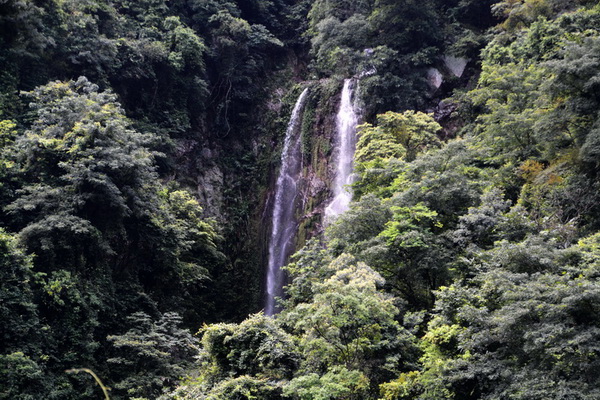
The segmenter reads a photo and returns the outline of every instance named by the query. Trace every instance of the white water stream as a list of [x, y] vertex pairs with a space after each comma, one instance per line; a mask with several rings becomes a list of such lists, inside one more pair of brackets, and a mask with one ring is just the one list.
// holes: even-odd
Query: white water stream
[[325, 222], [328, 223], [334, 218], [348, 209], [352, 197], [352, 193], [348, 187], [352, 182], [353, 162], [356, 143], [356, 126], [358, 123], [358, 108], [354, 96], [356, 81], [352, 79], [345, 79], [342, 92], [340, 105], [336, 120], [336, 129], [335, 148], [334, 154], [336, 165], [336, 174], [333, 189], [333, 199], [329, 205], [325, 208]]
[[293, 110], [286, 132], [282, 154], [280, 172], [276, 183], [275, 202], [273, 208], [271, 239], [269, 245], [269, 255], [266, 287], [267, 291], [264, 311], [266, 315], [273, 315], [278, 311], [276, 305], [276, 297], [283, 297], [283, 287], [285, 283], [285, 273], [280, 268], [286, 264], [288, 258], [294, 250], [295, 245], [294, 240], [297, 229], [297, 222], [294, 217], [296, 200], [298, 193], [297, 187], [302, 167], [301, 140], [301, 117], [308, 91], [308, 87], [300, 95]]

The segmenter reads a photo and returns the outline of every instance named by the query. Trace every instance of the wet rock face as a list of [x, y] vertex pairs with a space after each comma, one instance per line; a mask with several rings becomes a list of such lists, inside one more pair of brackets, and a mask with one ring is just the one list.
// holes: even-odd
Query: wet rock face
[[426, 70], [426, 78], [432, 91], [431, 95], [439, 95], [440, 92], [446, 92], [451, 89], [453, 82], [463, 79], [466, 75], [465, 72], [470, 59], [445, 55], [438, 60], [435, 67], [430, 68]]
[[315, 197], [321, 194], [325, 191], [327, 190], [327, 186], [326, 182], [325, 182], [317, 176], [313, 174], [308, 180], [308, 189], [309, 194], [311, 197]]
[[455, 76], [459, 78], [462, 76], [468, 63], [468, 60], [469, 59], [445, 55], [442, 58], [447, 69]]
[[221, 214], [221, 207], [223, 203], [223, 194], [222, 190], [224, 186], [224, 175], [221, 169], [218, 166], [214, 165], [211, 167], [207, 167], [202, 173], [197, 176], [197, 191], [200, 203], [205, 209], [206, 214], [213, 217], [220, 216]]
[[457, 104], [449, 101], [440, 101], [437, 106], [431, 111], [434, 115], [434, 119], [442, 126], [442, 139], [446, 139], [455, 137], [458, 131], [463, 126], [463, 121], [458, 117], [456, 112], [458, 107]]
[[334, 137], [336, 130], [336, 115], [340, 102], [341, 82], [334, 80], [321, 80], [312, 87], [311, 97], [307, 104], [303, 126], [303, 140], [305, 147], [303, 162], [303, 178], [300, 184], [301, 208], [298, 218], [299, 226], [297, 246], [301, 247], [308, 239], [323, 232], [322, 217], [325, 213], [325, 209], [333, 195], [331, 190], [335, 174], [335, 166], [332, 161]]
[[457, 107], [456, 103], [449, 102], [445, 101], [440, 101], [437, 107], [434, 111], [434, 117], [437, 122], [442, 121], [451, 117], [452, 113], [456, 111]]
[[171, 179], [176, 179], [191, 189], [196, 190], [198, 200], [203, 208], [206, 215], [220, 220], [224, 219], [222, 212], [224, 180], [224, 172], [219, 166], [217, 162], [220, 153], [218, 146], [192, 139], [181, 139], [176, 142], [175, 150], [174, 154], [177, 161], [175, 170]]
[[432, 89], [439, 89], [443, 82], [443, 76], [442, 74], [438, 69], [434, 68], [430, 68], [427, 72], [427, 80], [429, 84]]
[[271, 111], [271, 112], [278, 113], [281, 111], [283, 104], [283, 98], [285, 94], [285, 91], [281, 88], [277, 88], [273, 93], [270, 100], [267, 103], [267, 109]]

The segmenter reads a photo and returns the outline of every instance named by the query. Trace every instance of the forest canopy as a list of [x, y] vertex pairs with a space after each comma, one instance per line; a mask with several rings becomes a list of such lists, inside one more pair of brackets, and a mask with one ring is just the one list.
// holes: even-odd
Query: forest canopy
[[[6, 0], [0, 6], [0, 399], [97, 399], [103, 392], [90, 375], [65, 372], [90, 368], [101, 380], [111, 399], [320, 400], [339, 399], [426, 400], [455, 399], [600, 399], [600, 231], [600, 6], [591, 0], [520, 0], [243, 0]], [[285, 268], [288, 278], [278, 315], [268, 317], [261, 312], [273, 192], [288, 120], [297, 97], [307, 87], [309, 92], [301, 119], [302, 198], [297, 200], [297, 250]], [[331, 198], [336, 113], [343, 79], [354, 79], [360, 108], [350, 209], [329, 224], [322, 223], [323, 204]], [[451, 62], [464, 63], [458, 74]]]

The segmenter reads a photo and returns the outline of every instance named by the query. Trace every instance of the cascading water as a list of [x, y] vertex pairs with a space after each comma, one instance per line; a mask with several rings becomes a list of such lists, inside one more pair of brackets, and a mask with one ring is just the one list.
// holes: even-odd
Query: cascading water
[[266, 315], [274, 315], [277, 311], [275, 300], [283, 295], [283, 287], [285, 283], [285, 274], [280, 268], [286, 264], [287, 259], [294, 250], [294, 239], [297, 229], [297, 223], [294, 217], [296, 198], [298, 194], [298, 181], [301, 175], [302, 163], [300, 125], [300, 119], [308, 92], [308, 88], [302, 92], [295, 105], [287, 129], [281, 159], [281, 166], [276, 185], [275, 201], [273, 209], [271, 240], [269, 246], [269, 257], [266, 286], [267, 292], [265, 307], [264, 311]]
[[335, 217], [348, 209], [352, 194], [347, 186], [352, 183], [353, 160], [356, 144], [356, 126], [358, 122], [358, 109], [354, 98], [355, 80], [351, 79], [345, 79], [342, 92], [340, 105], [336, 120], [336, 134], [335, 143], [336, 149], [334, 153], [336, 158], [336, 174], [334, 182], [333, 191], [334, 198], [325, 210], [325, 221], [329, 222]]

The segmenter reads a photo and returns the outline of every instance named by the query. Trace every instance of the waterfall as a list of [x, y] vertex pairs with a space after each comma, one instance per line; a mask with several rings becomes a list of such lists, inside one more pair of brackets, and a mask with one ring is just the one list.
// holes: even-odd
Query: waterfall
[[300, 95], [293, 110], [286, 132], [282, 154], [280, 172], [276, 183], [275, 202], [273, 208], [271, 239], [269, 245], [269, 255], [266, 286], [267, 292], [265, 307], [264, 311], [266, 315], [274, 315], [277, 311], [275, 299], [283, 295], [283, 287], [285, 283], [285, 273], [280, 268], [286, 264], [287, 259], [295, 249], [294, 239], [297, 229], [297, 223], [294, 216], [296, 199], [298, 192], [297, 184], [301, 174], [302, 165], [301, 138], [300, 129], [302, 123], [300, 119], [308, 91], [308, 87]]
[[356, 143], [356, 126], [358, 123], [358, 109], [354, 97], [355, 81], [347, 78], [344, 82], [339, 110], [336, 119], [336, 134], [335, 143], [336, 149], [334, 152], [336, 160], [336, 174], [333, 189], [333, 199], [329, 205], [325, 208], [325, 221], [329, 222], [335, 217], [348, 209], [352, 194], [348, 187], [352, 182], [353, 161]]

